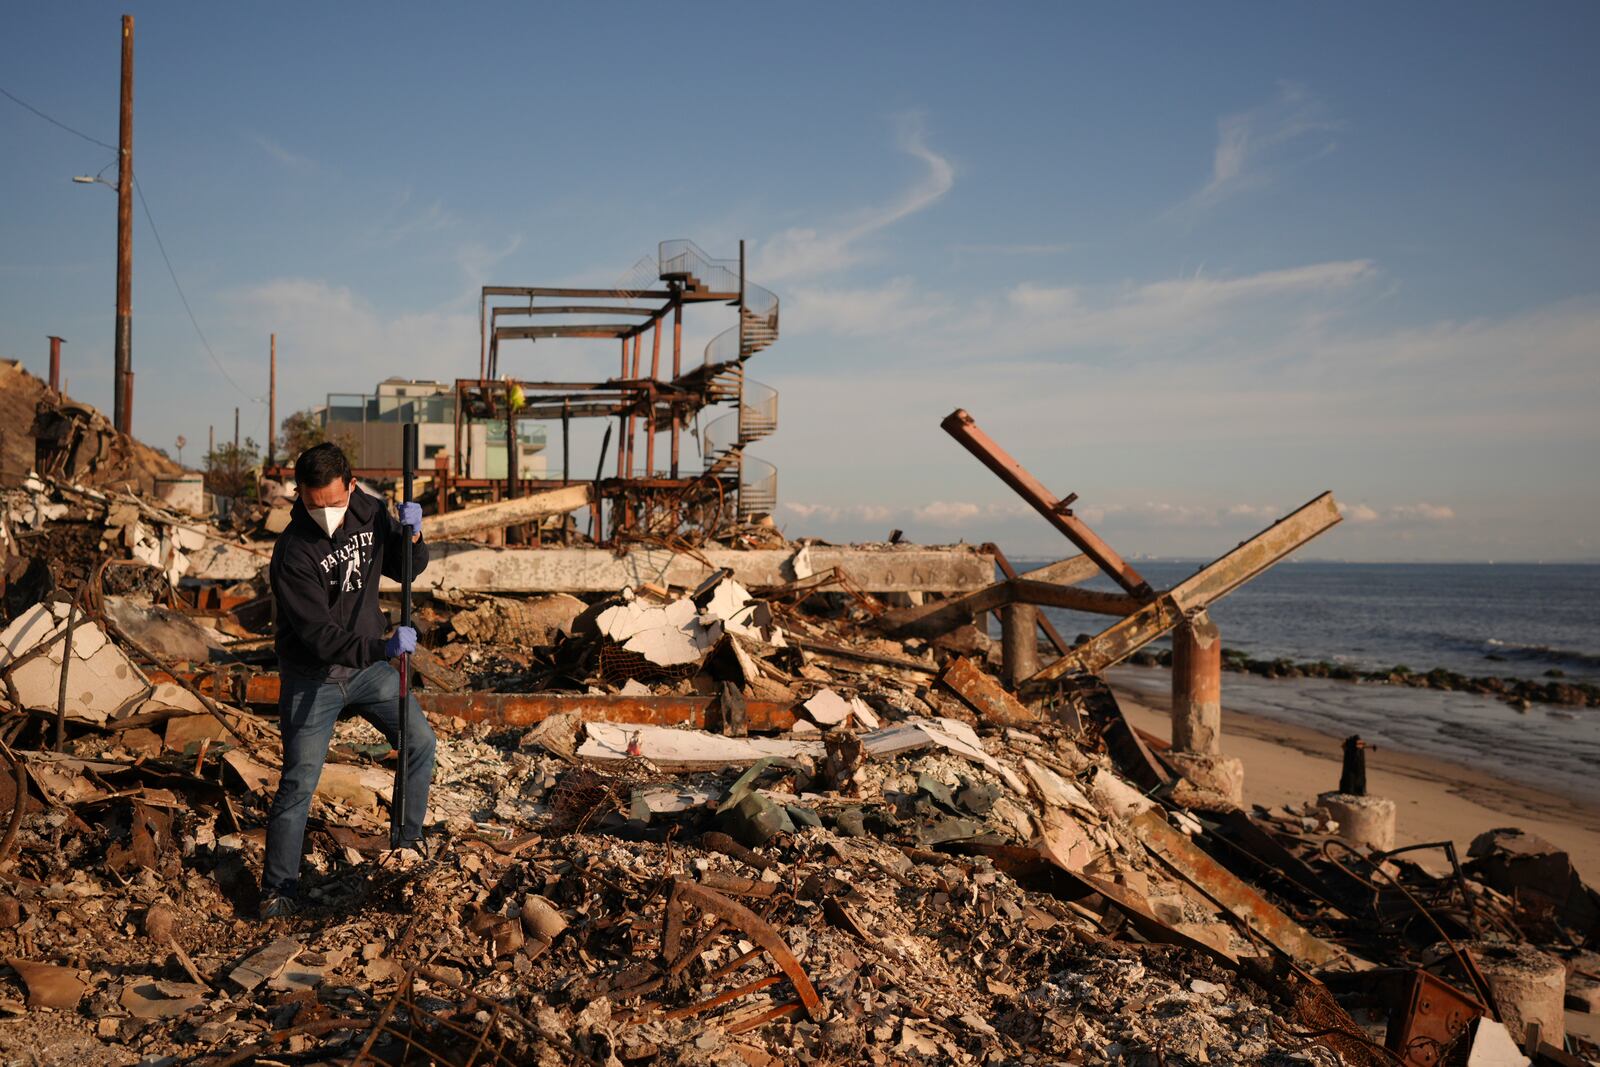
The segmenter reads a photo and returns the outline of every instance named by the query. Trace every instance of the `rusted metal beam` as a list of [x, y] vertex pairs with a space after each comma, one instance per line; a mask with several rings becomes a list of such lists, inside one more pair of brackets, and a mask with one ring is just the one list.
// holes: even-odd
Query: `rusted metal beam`
[[559, 314], [612, 314], [650, 317], [658, 313], [655, 309], [620, 306], [592, 305], [547, 305], [543, 306], [498, 306], [491, 309], [491, 320], [496, 319], [500, 316], [529, 316]]
[[877, 627], [898, 636], [933, 637], [969, 623], [975, 614], [1018, 603], [1048, 606], [1096, 614], [1127, 616], [1140, 609], [1141, 602], [1127, 595], [1064, 586], [1021, 578], [997, 583], [957, 599], [941, 601], [888, 612], [874, 622]]
[[1076, 495], [1058, 500], [1013, 457], [981, 430], [966, 410], [958, 409], [941, 422], [941, 427], [961, 444], [1074, 543], [1108, 575], [1132, 595], [1148, 599], [1152, 590], [1147, 581], [1113, 549], [1071, 512], [1069, 505]]
[[1316, 937], [1277, 908], [1166, 822], [1161, 812], [1151, 809], [1129, 820], [1136, 833], [1150, 851], [1181, 878], [1195, 887], [1256, 934], [1303, 965], [1323, 966], [1343, 954], [1340, 950]]
[[1037, 721], [1037, 717], [974, 661], [965, 657], [957, 657], [939, 679], [940, 683], [952, 691], [971, 707], [979, 717], [995, 725], [1016, 726]]
[[[621, 299], [615, 289], [597, 289], [538, 287], [483, 286], [482, 291], [483, 296], [508, 296]], [[634, 298], [643, 299], [669, 299], [674, 295], [669, 289], [659, 291], [643, 291], [627, 294]]]
[[1103, 615], [1126, 616], [1138, 611], [1143, 604], [1140, 600], [1130, 596], [1022, 578], [1005, 582], [1011, 591], [1010, 602], [1053, 607]]
[[1166, 633], [1187, 615], [1203, 609], [1268, 568], [1341, 520], [1331, 492], [1325, 492], [1266, 530], [1247, 541], [1126, 618], [1077, 647], [1030, 678], [1029, 685], [1048, 682], [1074, 671], [1099, 673]]
[[494, 328], [493, 335], [496, 340], [553, 338], [560, 337], [583, 338], [614, 338], [630, 335], [634, 328], [633, 324], [598, 324], [592, 323], [549, 326], [502, 326]]
[[1098, 565], [1086, 555], [1079, 554], [1018, 575], [1007, 574], [1007, 578], [1018, 577], [1029, 580], [1049, 582], [1058, 585], [1076, 585], [1089, 580], [1102, 573]]
[[[713, 728], [718, 721], [716, 697], [595, 695], [566, 693], [501, 693], [478, 691], [450, 693], [428, 690], [413, 690], [425, 711], [434, 716], [455, 716], [468, 721], [510, 726], [533, 725], [555, 714], [575, 713], [585, 720], [670, 726], [685, 725], [700, 729]], [[261, 706], [277, 706], [281, 682], [277, 674], [257, 674], [238, 679], [214, 673], [174, 675], [159, 670], [147, 672], [152, 681], [190, 682], [204, 695], [223, 702]], [[768, 701], [746, 701], [748, 728], [759, 731], [789, 729], [796, 719], [789, 705]]]
[[[1085, 556], [1081, 556], [1029, 572], [1026, 577], [1033, 580], [1056, 582], [1060, 584], [1070, 585], [1099, 573], [1098, 568]], [[1058, 655], [1067, 654], [1069, 646], [1046, 616], [1035, 612], [1035, 617], [1038, 627], [1055, 648]], [[982, 549], [993, 555], [997, 565], [1007, 580], [1016, 580], [1020, 576], [996, 544], [986, 543]], [[1088, 565], [1088, 573], [1081, 578], [1070, 577], [1071, 571], [1065, 566], [1080, 560]], [[1057, 567], [1070, 576], [1056, 577], [1044, 572], [1050, 572]], [[1035, 667], [1025, 672], [1030, 675], [1034, 673]]]

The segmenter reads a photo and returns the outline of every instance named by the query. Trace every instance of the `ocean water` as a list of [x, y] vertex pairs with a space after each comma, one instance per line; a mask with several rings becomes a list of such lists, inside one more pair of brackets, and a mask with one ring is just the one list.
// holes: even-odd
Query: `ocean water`
[[[1542, 678], [1558, 670], [1566, 680], [1600, 682], [1600, 565], [1285, 563], [1235, 591], [1210, 609], [1225, 644], [1258, 659], [1328, 660], [1374, 670], [1403, 664], [1418, 672], [1441, 667], [1469, 675]], [[1357, 733], [1381, 746], [1438, 757], [1591, 803], [1600, 802], [1600, 710], [1535, 704], [1524, 713], [1493, 698], [1464, 693], [1322, 679], [1272, 680], [1230, 672], [1223, 675], [1223, 701], [1227, 708], [1340, 736]], [[1170, 674], [1164, 670], [1120, 666], [1108, 673], [1112, 681], [1145, 693], [1170, 692]], [[1135, 565], [1157, 588], [1169, 588], [1201, 566], [1195, 562], [1135, 561]], [[1104, 617], [1045, 609], [1065, 638], [1096, 632], [1114, 620]], [[1048, 561], [1015, 561], [1019, 571]], [[1097, 578], [1089, 587], [1115, 588]]]
[[[1544, 678], [1556, 670], [1567, 680], [1600, 683], [1600, 564], [1367, 564], [1288, 561], [1273, 568], [1215, 604], [1209, 613], [1221, 631], [1224, 645], [1260, 659], [1326, 660], [1374, 670], [1403, 665], [1421, 673], [1438, 666], [1472, 676]], [[1134, 565], [1157, 588], [1169, 588], [1202, 566], [1200, 562], [1135, 561]], [[1065, 638], [1098, 631], [1113, 621], [1105, 617], [1046, 609]], [[1110, 580], [1097, 578], [1085, 587], [1115, 589]], [[1016, 560], [1020, 571], [1049, 562]]]

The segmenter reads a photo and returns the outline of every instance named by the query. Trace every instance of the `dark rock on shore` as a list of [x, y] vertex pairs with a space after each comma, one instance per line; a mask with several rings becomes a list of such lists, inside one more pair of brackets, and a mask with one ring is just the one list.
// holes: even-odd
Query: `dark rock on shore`
[[[1540, 703], [1574, 707], [1600, 707], [1600, 685], [1561, 681], [1559, 672], [1554, 672], [1549, 681], [1499, 676], [1468, 676], [1441, 667], [1420, 673], [1401, 663], [1386, 670], [1367, 671], [1348, 665], [1326, 661], [1298, 662], [1285, 658], [1267, 660], [1253, 659], [1241, 650], [1224, 647], [1222, 657], [1224, 670], [1272, 679], [1325, 678], [1465, 692], [1495, 697], [1516, 706]], [[1171, 667], [1171, 650], [1147, 650], [1135, 654], [1129, 660], [1133, 665]]]

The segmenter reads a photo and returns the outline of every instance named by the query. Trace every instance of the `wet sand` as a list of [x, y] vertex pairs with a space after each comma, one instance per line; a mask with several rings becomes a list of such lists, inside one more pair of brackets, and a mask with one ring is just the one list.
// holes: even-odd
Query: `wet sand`
[[[1592, 885], [1600, 885], [1600, 804], [1514, 782], [1446, 760], [1383, 746], [1368, 755], [1368, 792], [1393, 799], [1397, 806], [1397, 844], [1453, 839], [1462, 858], [1475, 835], [1495, 827], [1518, 826], [1567, 850], [1582, 876]], [[1341, 738], [1296, 725], [1224, 709], [1223, 751], [1245, 762], [1245, 801], [1270, 807], [1314, 800], [1316, 793], [1337, 788], [1341, 765]], [[1162, 738], [1170, 737], [1170, 702], [1147, 685], [1136, 690], [1112, 678], [1112, 686], [1132, 724]], [[1228, 678], [1224, 677], [1223, 692], [1226, 706]]]

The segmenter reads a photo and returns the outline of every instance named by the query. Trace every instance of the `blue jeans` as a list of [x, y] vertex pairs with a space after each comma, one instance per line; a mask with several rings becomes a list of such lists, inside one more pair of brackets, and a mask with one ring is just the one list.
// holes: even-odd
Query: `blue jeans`
[[[378, 728], [391, 745], [398, 745], [399, 674], [390, 663], [380, 661], [341, 681], [310, 678], [285, 672], [281, 676], [279, 712], [284, 752], [282, 778], [270, 810], [262, 884], [264, 892], [293, 893], [298, 880], [309, 808], [337, 721], [356, 713]], [[435, 737], [414, 694], [409, 696], [407, 721], [406, 820], [402, 828], [402, 842], [415, 843], [421, 840], [434, 763]]]

